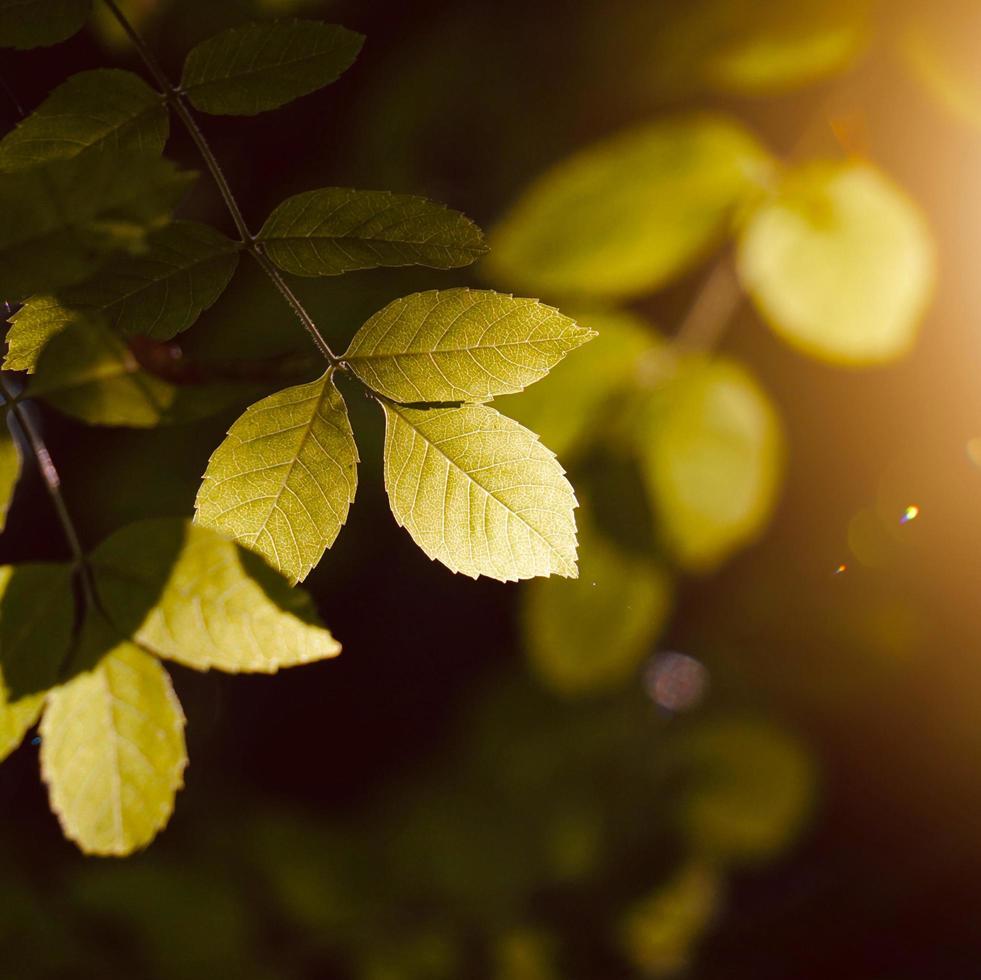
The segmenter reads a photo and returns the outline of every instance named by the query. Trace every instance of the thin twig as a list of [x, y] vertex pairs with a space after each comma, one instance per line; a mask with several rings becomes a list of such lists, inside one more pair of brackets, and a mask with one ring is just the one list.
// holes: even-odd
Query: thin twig
[[337, 364], [340, 359], [336, 356], [310, 316], [271, 261], [263, 254], [248, 226], [235, 197], [218, 161], [179, 89], [170, 82], [154, 53], [118, 6], [114, 0], [103, 1], [133, 43], [148, 70], [161, 89], [161, 94], [178, 115], [198, 149], [216, 184], [241, 238], [244, 249], [252, 255], [287, 302], [318, 348], [331, 365]]
[[706, 352], [712, 350], [718, 343], [726, 327], [738, 309], [743, 299], [743, 293], [732, 265], [731, 257], [725, 252], [715, 263], [700, 287], [674, 338], [675, 348], [691, 352]]

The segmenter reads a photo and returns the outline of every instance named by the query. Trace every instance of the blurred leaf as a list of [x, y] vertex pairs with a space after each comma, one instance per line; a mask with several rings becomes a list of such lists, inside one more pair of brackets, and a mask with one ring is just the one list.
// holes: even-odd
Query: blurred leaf
[[496, 964], [493, 976], [495, 980], [558, 980], [559, 976], [556, 965], [556, 942], [547, 934], [533, 929], [521, 929], [511, 931], [500, 938], [496, 945], [495, 954]]
[[814, 163], [790, 173], [777, 193], [754, 213], [742, 233], [738, 256], [740, 277], [764, 317], [784, 340], [806, 353], [828, 362], [855, 365], [882, 363], [904, 355], [912, 345], [933, 288], [935, 276], [934, 248], [925, 220], [911, 200], [883, 174], [865, 163]]
[[358, 453], [344, 400], [329, 371], [317, 381], [277, 392], [250, 407], [229, 430], [227, 438], [213, 453], [196, 499], [196, 522], [212, 528], [263, 555], [272, 566], [294, 583], [305, 578], [340, 532], [356, 493]]
[[533, 667], [540, 679], [554, 692], [569, 697], [606, 693], [626, 683], [638, 670], [665, 625], [671, 604], [671, 583], [665, 572], [653, 560], [624, 552], [602, 537], [581, 512], [579, 516], [579, 577], [574, 580], [551, 580], [530, 582], [524, 596], [524, 639]]
[[772, 165], [763, 148], [738, 122], [715, 116], [692, 116], [659, 121], [616, 135], [561, 162], [532, 185], [491, 234], [491, 253], [485, 266], [494, 280], [510, 287], [547, 294], [625, 298], [651, 292], [685, 271], [721, 241], [737, 206], [756, 193]]
[[93, 425], [120, 426], [143, 428], [182, 423], [209, 416], [255, 395], [260, 386], [248, 383], [216, 383], [197, 385], [175, 385], [144, 370], [125, 343], [98, 318], [80, 315], [55, 335], [41, 353], [28, 392], [31, 397], [38, 397], [64, 413]]
[[440, 270], [468, 266], [487, 251], [481, 231], [467, 216], [421, 197], [393, 194], [386, 191], [366, 191], [343, 188], [325, 188], [294, 195], [276, 206], [257, 236], [266, 254], [283, 270], [301, 276], [332, 276], [359, 269], [421, 265]]
[[385, 402], [381, 402], [386, 420], [384, 460], [386, 489], [395, 519], [431, 559], [438, 560], [455, 572], [512, 581], [542, 575], [576, 576], [575, 495], [553, 453], [540, 443], [536, 435], [486, 405], [465, 405], [458, 408], [416, 409]]
[[503, 411], [534, 432], [560, 457], [567, 461], [593, 439], [603, 433], [604, 409], [616, 396], [625, 394], [634, 385], [643, 355], [662, 342], [640, 317], [626, 311], [575, 311], [580, 324], [598, 333], [584, 356], [565, 358], [550, 371], [548, 376], [518, 397], [507, 397], [498, 403]]
[[709, 570], [760, 532], [773, 508], [782, 467], [783, 443], [778, 418], [766, 395], [747, 372], [732, 362], [693, 360], [681, 364], [674, 378], [652, 393], [647, 408], [638, 418], [635, 438], [647, 487], [663, 533], [681, 565], [696, 571]]
[[155, 519], [129, 525], [102, 542], [91, 555], [101, 602], [117, 629], [160, 656], [199, 670], [214, 668], [230, 672], [273, 673], [279, 669], [337, 656], [341, 647], [320, 623], [308, 595], [290, 585], [259, 558], [207, 529], [176, 519]]
[[187, 55], [180, 84], [194, 107], [207, 113], [225, 115], [250, 115], [273, 109], [333, 82], [353, 63], [363, 44], [363, 36], [339, 26], [306, 20], [284, 20], [273, 22], [259, 22], [231, 28], [199, 44]]
[[65, 307], [55, 296], [34, 296], [27, 300], [21, 308], [9, 318], [9, 328], [6, 335], [7, 352], [2, 368], [7, 370], [33, 373], [42, 350], [51, 338], [69, 324], [83, 317], [82, 313]]
[[760, 720], [731, 718], [717, 720], [680, 733], [674, 746], [675, 762], [688, 781], [678, 812], [683, 830], [699, 853], [713, 860], [744, 863], [768, 859], [786, 847], [796, 838], [811, 807], [814, 791], [813, 767], [801, 744], [779, 728]]
[[69, 37], [82, 28], [91, 10], [91, 0], [0, 0], [0, 47], [12, 47], [24, 49], [55, 44]]
[[0, 416], [0, 533], [4, 528], [8, 512], [21, 472], [22, 462], [20, 449], [8, 426], [7, 412]]
[[516, 392], [545, 376], [567, 353], [589, 340], [594, 335], [554, 309], [536, 301], [488, 291], [453, 289], [418, 293], [394, 301], [368, 320], [357, 332], [344, 358], [358, 377], [370, 387], [396, 402], [411, 403], [490, 400], [494, 395]]
[[634, 967], [648, 977], [673, 977], [682, 974], [690, 964], [693, 946], [707, 929], [718, 908], [721, 888], [720, 874], [708, 866], [691, 862], [630, 910], [621, 928], [621, 944], [628, 959]]
[[236, 244], [209, 226], [188, 221], [177, 221], [149, 235], [144, 249], [139, 254], [121, 257], [89, 281], [65, 291], [60, 298], [67, 307], [92, 308], [103, 314], [111, 328], [126, 336], [140, 334], [162, 341], [169, 340], [192, 325], [203, 311], [215, 303], [231, 279], [238, 264], [238, 250]]
[[48, 690], [58, 681], [60, 672], [69, 656], [74, 629], [75, 611], [71, 565], [54, 563], [0, 566], [0, 674], [5, 685], [7, 703]]
[[166, 671], [158, 661], [131, 643], [123, 642], [107, 653], [94, 670], [80, 675], [50, 694], [41, 725], [41, 764], [52, 806], [66, 835], [88, 854], [125, 856], [147, 845], [166, 824], [173, 810], [175, 793], [181, 788], [187, 759], [184, 738], [184, 716]]
[[57, 160], [71, 159], [85, 152], [160, 155], [166, 142], [169, 129], [168, 112], [162, 97], [137, 76], [129, 72], [112, 69], [97, 69], [76, 74], [56, 88], [40, 106], [0, 141], [0, 171], [9, 173], [34, 167]]
[[26, 733], [36, 724], [41, 714], [45, 698], [44, 693], [29, 696], [13, 701], [8, 701], [5, 692], [0, 688], [0, 763], [20, 746]]

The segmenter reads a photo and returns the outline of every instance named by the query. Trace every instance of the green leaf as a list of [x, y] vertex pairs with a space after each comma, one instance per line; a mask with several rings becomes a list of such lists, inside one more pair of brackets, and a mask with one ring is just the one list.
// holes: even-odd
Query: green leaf
[[63, 564], [25, 564], [14, 566], [0, 566], [0, 671], [6, 690], [6, 701], [11, 702], [48, 690], [56, 683], [70, 653], [74, 630], [75, 602], [72, 586], [72, 568]]
[[187, 757], [184, 736], [185, 717], [163, 665], [132, 643], [121, 642], [90, 672], [81, 674], [50, 694], [41, 725], [41, 768], [48, 786], [52, 810], [57, 814], [65, 834], [87, 854], [124, 856], [148, 845], [166, 824], [172, 812], [176, 793], [182, 786]]
[[81, 29], [89, 15], [91, 8], [91, 0], [0, 0], [0, 47], [12, 47], [24, 49], [55, 44], [66, 39]]
[[485, 401], [496, 395], [516, 392], [542, 378], [568, 353], [595, 335], [554, 309], [531, 299], [521, 299], [499, 293], [462, 288], [418, 293], [394, 301], [370, 318], [357, 332], [344, 358], [361, 381], [386, 397], [404, 403], [464, 401]]
[[197, 45], [187, 56], [180, 85], [194, 107], [207, 113], [223, 115], [250, 115], [273, 109], [333, 82], [354, 62], [364, 41], [363, 36], [339, 26], [315, 21], [291, 19], [272, 22], [257, 22], [229, 29]]
[[280, 203], [266, 221], [257, 237], [271, 260], [283, 270], [300, 276], [330, 276], [361, 269], [420, 265], [443, 270], [467, 266], [488, 251], [480, 229], [463, 214], [421, 197], [393, 194], [386, 191], [365, 191], [342, 188], [325, 188], [299, 194]]
[[36, 724], [41, 714], [45, 699], [44, 693], [26, 697], [9, 703], [1, 687], [0, 690], [0, 763], [20, 746], [28, 730]]
[[31, 298], [7, 321], [10, 325], [6, 335], [7, 351], [2, 367], [7, 370], [33, 373], [43, 349], [52, 338], [69, 324], [83, 318], [83, 313], [64, 306], [55, 296], [36, 296]]
[[356, 492], [358, 453], [344, 401], [329, 371], [318, 381], [280, 391], [251, 406], [232, 426], [227, 437], [211, 457], [196, 499], [196, 522], [220, 532], [264, 556], [272, 566], [294, 583], [305, 578], [338, 536]]
[[515, 288], [544, 294], [625, 298], [653, 291], [691, 267], [721, 240], [738, 206], [757, 193], [772, 164], [754, 137], [735, 122], [722, 117], [696, 116], [656, 122], [612, 137], [565, 160], [534, 182], [490, 236], [491, 252], [485, 266], [494, 280]]
[[861, 365], [888, 362], [905, 354], [913, 344], [936, 279], [934, 249], [926, 222], [912, 201], [879, 171], [864, 163], [815, 163], [790, 173], [776, 195], [757, 210], [744, 229], [739, 246], [738, 265], [743, 284], [774, 331], [793, 346], [817, 358], [834, 363]]
[[144, 370], [126, 344], [96, 316], [79, 316], [54, 336], [41, 353], [29, 389], [31, 397], [39, 397], [62, 412], [92, 425], [150, 428], [160, 425], [178, 424], [206, 417], [255, 394], [256, 386], [251, 384], [219, 383], [196, 385], [175, 385]]
[[8, 511], [21, 471], [22, 461], [19, 447], [8, 427], [8, 419], [0, 415], [0, 533], [4, 529]]
[[662, 568], [644, 556], [627, 553], [603, 537], [579, 515], [579, 577], [573, 581], [552, 579], [529, 583], [524, 596], [524, 636], [531, 663], [541, 680], [554, 691], [568, 697], [598, 694], [620, 687], [634, 676], [666, 622], [671, 602], [671, 582]]
[[127, 526], [99, 545], [91, 555], [100, 600], [118, 630], [159, 655], [199, 670], [214, 668], [226, 671], [271, 673], [280, 669], [336, 656], [342, 648], [320, 622], [308, 596], [266, 565], [261, 558], [207, 529], [175, 519], [155, 519]]
[[635, 434], [643, 475], [664, 536], [681, 565], [696, 571], [708, 570], [721, 562], [731, 551], [751, 541], [763, 527], [774, 505], [782, 468], [783, 442], [778, 419], [769, 399], [743, 369], [730, 362], [694, 360], [682, 365], [673, 380], [654, 392], [647, 407], [640, 415]]
[[133, 153], [153, 156], [162, 153], [169, 131], [169, 117], [163, 98], [137, 76], [129, 72], [112, 69], [97, 69], [76, 74], [56, 88], [40, 106], [0, 141], [0, 171], [9, 173], [35, 167], [52, 161], [70, 159], [84, 152]]
[[662, 342], [643, 320], [627, 311], [576, 311], [576, 320], [598, 332], [586, 355], [562, 359], [541, 382], [519, 396], [510, 396], [498, 403], [501, 410], [539, 435], [543, 442], [568, 463], [573, 454], [587, 447], [594, 439], [603, 435], [606, 410], [612, 401], [630, 390], [635, 384], [645, 356], [652, 353]]
[[425, 553], [454, 571], [474, 577], [485, 575], [505, 582], [549, 574], [576, 577], [575, 495], [553, 453], [540, 444], [536, 435], [486, 405], [467, 405], [456, 408], [418, 409], [382, 402], [386, 423], [384, 459], [385, 482], [393, 514]]
[[162, 221], [185, 192], [193, 175], [179, 172], [170, 162], [157, 158], [88, 152], [68, 161], [57, 161], [40, 168], [13, 174], [0, 174], [0, 297], [12, 303], [34, 294], [51, 292], [89, 277], [110, 253], [140, 248], [146, 229]]
[[190, 327], [202, 313], [216, 302], [230, 281], [238, 264], [238, 248], [235, 243], [209, 226], [185, 221], [177, 221], [148, 236], [146, 249], [137, 254], [123, 257], [82, 285], [66, 290], [60, 297], [65, 306], [95, 310], [103, 314], [110, 326], [125, 336], [141, 334], [160, 341], [168, 340]]

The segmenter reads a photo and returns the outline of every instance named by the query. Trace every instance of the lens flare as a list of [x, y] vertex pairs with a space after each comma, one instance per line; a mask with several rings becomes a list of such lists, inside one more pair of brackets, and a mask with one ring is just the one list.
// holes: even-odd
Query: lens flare
[[919, 507], [916, 505], [908, 505], [899, 520], [900, 525], [904, 525], [916, 519], [919, 514]]

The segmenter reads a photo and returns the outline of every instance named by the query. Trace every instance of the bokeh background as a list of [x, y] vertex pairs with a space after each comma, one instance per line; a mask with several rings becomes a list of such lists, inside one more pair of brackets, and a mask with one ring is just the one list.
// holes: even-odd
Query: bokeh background
[[[428, 561], [389, 516], [381, 475], [381, 418], [367, 398], [351, 398], [362, 461], [359, 496], [344, 534], [306, 584], [345, 651], [337, 660], [263, 679], [173, 670], [186, 712], [191, 763], [171, 826], [147, 852], [120, 862], [81, 858], [50, 814], [30, 739], [0, 770], [0, 975], [13, 978], [177, 977], [549, 980], [689, 976], [702, 978], [969, 977], [977, 972], [981, 902], [981, 385], [981, 277], [981, 17], [972, 3], [744, 2], [343, 2], [135, 0], [126, 5], [174, 76], [189, 46], [232, 22], [286, 13], [325, 16], [368, 35], [358, 64], [331, 88], [262, 117], [205, 120], [206, 133], [254, 225], [289, 193], [332, 184], [430, 195], [492, 229], [533, 180], [556, 162], [610, 134], [674, 114], [712, 109], [736, 117], [784, 160], [865, 158], [905, 189], [926, 216], [937, 251], [938, 284], [914, 351], [892, 365], [858, 370], [810, 359], [779, 341], [744, 303], [715, 348], [743, 365], [774, 404], [784, 433], [778, 493], [756, 532], [700, 574], [678, 567], [615, 422], [557, 389], [558, 424], [597, 412], [589, 449], [561, 454], [585, 503], [582, 584], [508, 586], [463, 579]], [[236, 413], [148, 432], [86, 427], [46, 408], [40, 418], [87, 544], [142, 516], [190, 513], [197, 479]], [[272, 371], [310, 356], [307, 338], [260, 274], [245, 266], [222, 301], [182, 339], [182, 356], [201, 363], [260, 362]], [[323, 331], [341, 347], [370, 313], [410, 290], [483, 282], [481, 268], [455, 273], [378, 271], [297, 284]], [[2, 54], [0, 77], [27, 109], [71, 72], [110, 63], [141, 70], [106, 20], [58, 48]], [[66, 552], [41, 485], [28, 467], [0, 544], [2, 562], [62, 558]], [[620, 313], [655, 346], [671, 341], [716, 259], [707, 255]], [[202, 177], [182, 208], [183, 215], [229, 225], [213, 187]], [[176, 126], [167, 155], [196, 167], [193, 149]], [[14, 106], [0, 98], [0, 126], [16, 123]], [[571, 356], [588, 375], [592, 347]]]

